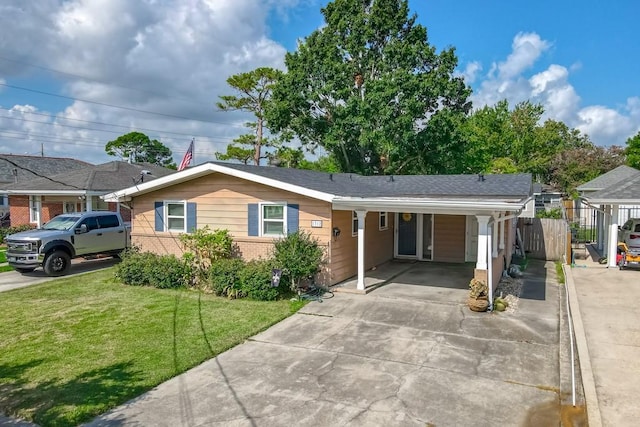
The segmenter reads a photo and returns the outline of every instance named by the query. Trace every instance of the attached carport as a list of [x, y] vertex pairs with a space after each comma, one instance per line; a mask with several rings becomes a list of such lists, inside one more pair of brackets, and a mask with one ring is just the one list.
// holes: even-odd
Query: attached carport
[[610, 221], [607, 234], [607, 243], [608, 267], [616, 267], [616, 259], [615, 255], [617, 251], [620, 206], [627, 205], [640, 205], [640, 171], [636, 174], [628, 179], [587, 195], [583, 195], [582, 198], [588, 205], [594, 206], [598, 206], [603, 212], [610, 213]]
[[[365, 253], [367, 245], [365, 238], [365, 220], [368, 212], [406, 213], [440, 215], [453, 215], [476, 218], [477, 222], [477, 249], [473, 277], [487, 282], [490, 290], [502, 271], [503, 264], [510, 262], [512, 244], [516, 232], [510, 227], [506, 228], [504, 224], [511, 224], [510, 220], [517, 218], [531, 198], [530, 192], [525, 195], [498, 195], [480, 196], [475, 193], [465, 196], [415, 197], [338, 197], [333, 200], [333, 210], [354, 211], [357, 215], [358, 226], [357, 267], [356, 289], [361, 292], [365, 292]], [[494, 265], [499, 260], [500, 268], [494, 270]], [[485, 180], [481, 175], [478, 180]]]

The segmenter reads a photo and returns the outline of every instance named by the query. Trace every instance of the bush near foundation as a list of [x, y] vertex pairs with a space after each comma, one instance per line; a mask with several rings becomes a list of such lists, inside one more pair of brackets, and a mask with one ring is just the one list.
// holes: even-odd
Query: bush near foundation
[[186, 263], [173, 255], [159, 255], [148, 252], [141, 252], [135, 248], [124, 251], [121, 255], [121, 261], [116, 267], [116, 277], [125, 284], [136, 286], [150, 286], [158, 288], [177, 288], [186, 286], [191, 275], [191, 267]]

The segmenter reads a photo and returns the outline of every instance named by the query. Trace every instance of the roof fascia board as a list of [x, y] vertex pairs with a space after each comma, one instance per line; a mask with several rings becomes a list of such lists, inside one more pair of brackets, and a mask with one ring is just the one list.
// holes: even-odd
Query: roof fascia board
[[273, 179], [223, 166], [218, 164], [206, 163], [201, 165], [179, 172], [155, 179], [154, 180], [104, 195], [103, 198], [106, 201], [128, 201], [133, 196], [144, 194], [155, 190], [177, 184], [215, 172], [258, 183], [298, 194], [312, 198], [329, 202], [333, 201], [334, 195], [309, 189]]
[[524, 208], [527, 202], [534, 198], [531, 196], [525, 199], [514, 200], [513, 202], [497, 201], [466, 201], [446, 199], [437, 200], [413, 199], [364, 199], [336, 198], [333, 202], [333, 209], [338, 210], [354, 210], [363, 209], [370, 210], [393, 211], [432, 212], [467, 212], [470, 214], [477, 212], [511, 211], [516, 212]]
[[620, 205], [640, 205], [640, 198], [636, 199], [609, 199], [605, 198], [601, 199], [584, 197], [583, 199], [587, 201], [590, 204], [596, 204], [613, 205], [611, 204]]
[[11, 195], [59, 195], [63, 196], [70, 195], [101, 195], [105, 193], [101, 192], [94, 192], [82, 190], [5, 190], [2, 192]]

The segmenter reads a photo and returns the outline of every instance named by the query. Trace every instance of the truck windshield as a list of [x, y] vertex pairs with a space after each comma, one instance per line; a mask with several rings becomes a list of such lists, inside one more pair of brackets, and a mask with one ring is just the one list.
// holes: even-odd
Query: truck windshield
[[68, 230], [77, 222], [78, 218], [74, 217], [61, 215], [54, 218], [42, 226], [42, 229], [47, 230]]

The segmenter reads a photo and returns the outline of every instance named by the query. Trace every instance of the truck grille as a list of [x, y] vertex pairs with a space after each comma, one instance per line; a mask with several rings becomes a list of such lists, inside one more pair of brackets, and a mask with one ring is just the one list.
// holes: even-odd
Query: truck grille
[[8, 251], [15, 252], [33, 252], [38, 250], [38, 242], [29, 242], [11, 241], [7, 241], [7, 247]]

